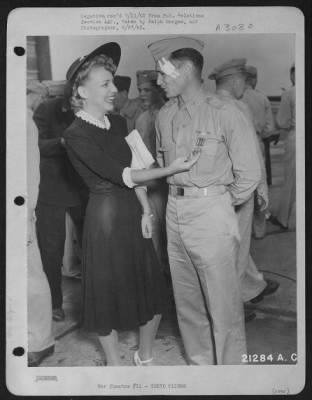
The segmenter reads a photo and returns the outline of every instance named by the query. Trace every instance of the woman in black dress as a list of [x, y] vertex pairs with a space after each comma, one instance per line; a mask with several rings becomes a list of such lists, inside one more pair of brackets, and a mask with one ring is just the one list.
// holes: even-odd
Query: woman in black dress
[[120, 58], [120, 46], [115, 43], [108, 43], [77, 62], [69, 76], [73, 86], [71, 103], [76, 114], [74, 122], [65, 132], [67, 151], [73, 165], [88, 187], [90, 192], [85, 221], [83, 240], [83, 284], [84, 288], [83, 313], [84, 327], [97, 332], [105, 353], [108, 365], [121, 365], [118, 349], [117, 331], [140, 328], [139, 350], [134, 355], [134, 361], [137, 366], [152, 365], [152, 346], [166, 301], [164, 281], [151, 238], [152, 224], [150, 208], [145, 188], [141, 186], [144, 182], [188, 170], [192, 167], [196, 160], [188, 161], [181, 157], [168, 167], [145, 170], [131, 169], [132, 154], [125, 139], [127, 132], [126, 121], [118, 115], [107, 115], [113, 108], [113, 101], [117, 90], [113, 82], [113, 77]]

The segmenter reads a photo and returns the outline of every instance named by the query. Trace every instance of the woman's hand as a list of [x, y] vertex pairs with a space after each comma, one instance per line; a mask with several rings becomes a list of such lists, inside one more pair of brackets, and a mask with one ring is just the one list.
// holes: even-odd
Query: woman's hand
[[189, 171], [196, 163], [198, 160], [200, 156], [200, 152], [198, 152], [198, 153], [190, 158], [184, 157], [180, 157], [173, 161], [168, 167], [169, 170], [171, 175], [178, 173]]
[[144, 214], [143, 213], [141, 222], [143, 238], [148, 239], [152, 238], [152, 214]]

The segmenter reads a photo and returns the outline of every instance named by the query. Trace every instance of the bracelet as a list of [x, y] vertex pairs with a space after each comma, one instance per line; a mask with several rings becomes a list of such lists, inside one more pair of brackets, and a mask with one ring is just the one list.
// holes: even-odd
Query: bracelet
[[145, 216], [151, 217], [155, 216], [151, 213], [144, 213], [143, 212], [142, 217]]

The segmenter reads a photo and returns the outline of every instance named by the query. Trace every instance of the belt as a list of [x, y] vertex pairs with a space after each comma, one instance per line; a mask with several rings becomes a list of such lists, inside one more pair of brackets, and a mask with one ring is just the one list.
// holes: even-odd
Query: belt
[[226, 192], [226, 187], [222, 185], [215, 186], [201, 187], [182, 187], [174, 185], [170, 185], [169, 188], [169, 195], [176, 197], [205, 197], [217, 194], [222, 194]]

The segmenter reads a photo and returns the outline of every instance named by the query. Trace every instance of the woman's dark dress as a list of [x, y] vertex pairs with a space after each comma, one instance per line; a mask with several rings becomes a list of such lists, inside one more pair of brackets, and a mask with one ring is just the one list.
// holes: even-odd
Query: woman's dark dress
[[83, 324], [85, 328], [95, 331], [100, 335], [108, 335], [112, 329], [121, 330], [130, 330], [146, 323], [156, 314], [162, 314], [165, 303], [165, 286], [161, 270], [151, 239], [144, 239], [142, 235], [141, 220], [142, 209], [134, 190], [127, 187], [122, 180], [123, 169], [131, 165], [131, 151], [124, 138], [127, 134], [126, 122], [123, 118], [113, 115], [109, 117], [112, 126], [109, 130], [101, 129], [77, 117], [64, 134], [68, 154], [73, 165], [88, 186], [90, 193], [86, 214], [83, 238], [83, 274], [84, 296], [83, 308], [84, 312]]

